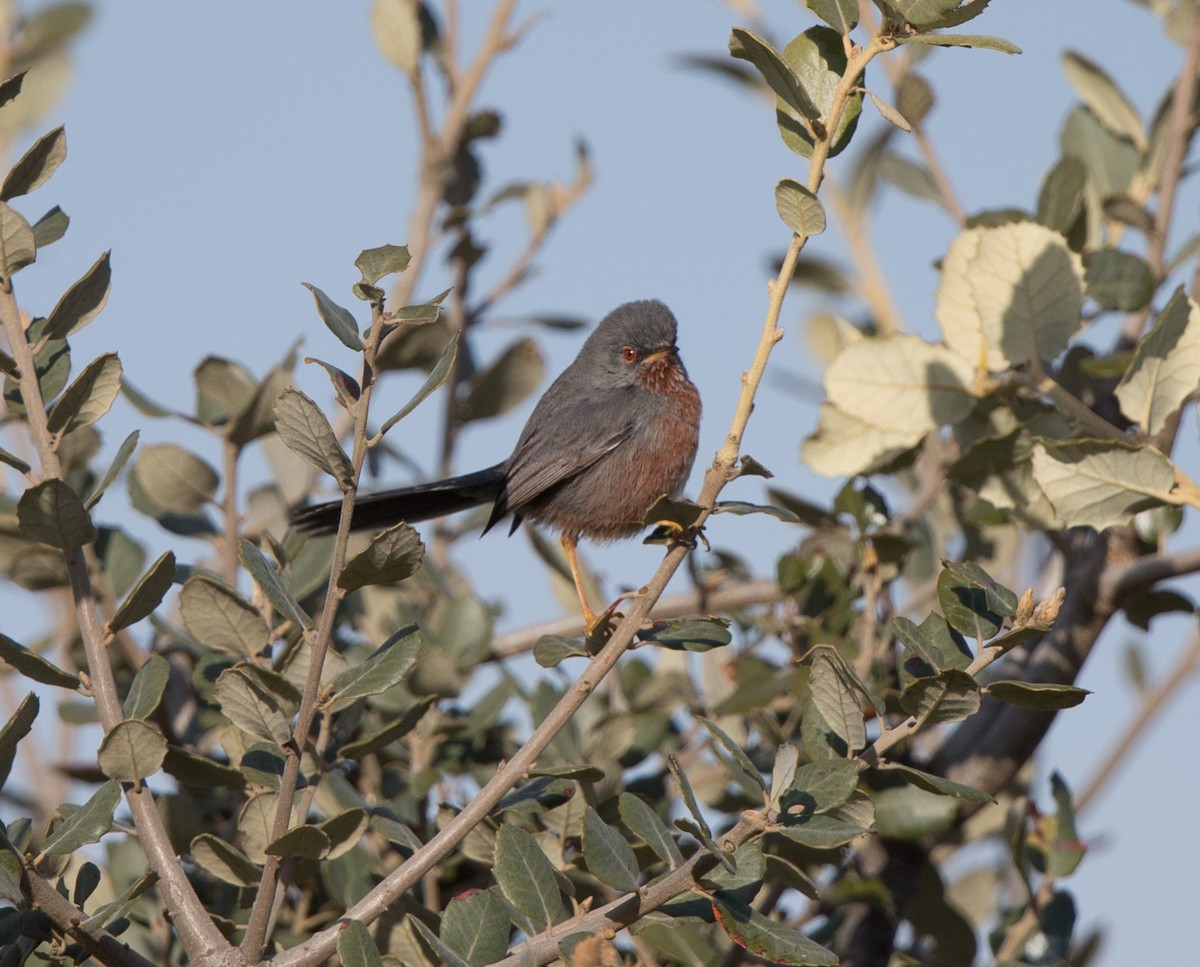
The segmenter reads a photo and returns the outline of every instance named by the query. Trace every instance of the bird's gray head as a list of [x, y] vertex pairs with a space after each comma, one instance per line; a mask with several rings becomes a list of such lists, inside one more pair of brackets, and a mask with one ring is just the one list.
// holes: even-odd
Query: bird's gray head
[[645, 369], [669, 360], [678, 365], [676, 341], [677, 327], [676, 319], [666, 305], [657, 300], [641, 300], [623, 304], [605, 316], [581, 348], [577, 362], [592, 374], [606, 374], [611, 380], [610, 385], [631, 385], [645, 377]]

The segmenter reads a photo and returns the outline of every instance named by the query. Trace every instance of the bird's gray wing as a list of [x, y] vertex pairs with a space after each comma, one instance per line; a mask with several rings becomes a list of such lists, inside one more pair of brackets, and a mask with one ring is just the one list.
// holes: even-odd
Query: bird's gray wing
[[588, 468], [627, 439], [633, 428], [633, 422], [625, 419], [618, 425], [606, 427], [602, 433], [596, 424], [604, 418], [594, 408], [580, 405], [554, 414], [554, 418], [536, 423], [531, 419], [532, 428], [523, 434], [509, 462], [506, 483], [497, 505], [496, 519], [508, 512], [519, 512], [521, 507], [557, 485]]

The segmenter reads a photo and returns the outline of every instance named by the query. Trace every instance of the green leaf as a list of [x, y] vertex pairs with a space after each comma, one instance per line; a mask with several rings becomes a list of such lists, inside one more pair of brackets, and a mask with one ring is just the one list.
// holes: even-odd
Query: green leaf
[[762, 505], [739, 501], [717, 501], [714, 507], [713, 513], [730, 513], [740, 516], [755, 514], [763, 514], [788, 523], [802, 523], [801, 518], [792, 510], [772, 505]]
[[788, 823], [773, 830], [794, 842], [812, 849], [825, 850], [837, 849], [851, 842], [866, 833], [871, 832], [868, 828], [832, 815], [823, 814], [809, 817], [798, 823]]
[[459, 418], [466, 423], [502, 415], [518, 405], [534, 392], [544, 377], [545, 363], [536, 342], [529, 338], [522, 338], [508, 346], [492, 364], [474, 375], [470, 381], [465, 395], [458, 408]]
[[778, 813], [782, 807], [783, 796], [790, 790], [799, 768], [799, 749], [788, 741], [778, 746], [772, 768], [772, 774], [766, 802], [767, 810], [772, 813]]
[[905, 334], [859, 342], [844, 349], [827, 368], [824, 381], [830, 402], [844, 412], [882, 429], [910, 433], [921, 433], [962, 419], [974, 408], [975, 398], [971, 388], [974, 374], [971, 363], [942, 346], [929, 344], [918, 336]]
[[1149, 266], [1142, 258], [1129, 253], [1113, 249], [1103, 249], [1086, 254], [1083, 259], [1087, 295], [1101, 308], [1132, 312], [1140, 310], [1149, 304], [1155, 289], [1155, 278]]
[[361, 396], [361, 388], [358, 382], [346, 372], [331, 364], [315, 357], [305, 357], [304, 363], [317, 365], [324, 369], [333, 387], [339, 404], [348, 412], [352, 413], [354, 408]]
[[1051, 786], [1056, 805], [1052, 828], [1053, 832], [1049, 845], [1050, 851], [1045, 868], [1046, 874], [1058, 878], [1068, 876], [1075, 871], [1087, 850], [1086, 844], [1081, 841], [1076, 826], [1075, 810], [1070, 791], [1061, 775], [1056, 771], [1051, 774]]
[[493, 872], [504, 896], [517, 910], [532, 920], [536, 928], [540, 931], [567, 918], [568, 914], [559, 892], [554, 868], [531, 834], [516, 826], [505, 824], [500, 829], [496, 837]]
[[1082, 703], [1090, 691], [1074, 686], [1055, 684], [1032, 683], [1012, 680], [1001, 680], [988, 683], [984, 690], [995, 698], [1018, 707], [1043, 711], [1054, 711], [1074, 707]]
[[847, 36], [858, 21], [858, 6], [856, 0], [804, 0], [806, 7], [840, 33]]
[[1033, 475], [1057, 513], [1070, 526], [1092, 526], [1098, 530], [1128, 524], [1137, 512], [1171, 501], [1175, 478], [1172, 463], [1156, 450], [1117, 440], [1084, 440], [1064, 442], [1040, 441], [1034, 447], [1032, 453]]
[[229, 442], [241, 447], [275, 430], [274, 406], [280, 395], [292, 386], [291, 362], [284, 366], [275, 367], [257, 384], [253, 396], [234, 420], [226, 425], [225, 434]]
[[386, 421], [379, 430], [379, 436], [383, 436], [398, 422], [410, 413], [422, 402], [442, 385], [448, 376], [457, 353], [460, 333], [455, 332], [451, 337], [441, 357], [412, 398], [395, 414]]
[[287, 858], [295, 858], [316, 861], [326, 857], [330, 844], [328, 837], [321, 829], [316, 826], [306, 824], [293, 827], [266, 846], [266, 854]]
[[0, 200], [0, 278], [8, 279], [23, 267], [33, 262], [36, 257], [36, 246], [35, 237], [32, 229], [24, 217], [5, 203]]
[[404, 680], [415, 664], [424, 646], [424, 639], [419, 629], [414, 625], [410, 625], [393, 634], [379, 649], [366, 660], [349, 668], [337, 676], [329, 686], [334, 699], [331, 708], [336, 711], [346, 708], [359, 698], [382, 693]]
[[52, 244], [63, 237], [71, 220], [59, 206], [55, 206], [37, 221], [32, 227], [36, 248], [39, 250]]
[[115, 480], [119, 477], [136, 449], [140, 435], [139, 431], [135, 430], [125, 438], [107, 469], [90, 491], [84, 503], [85, 508], [90, 511], [95, 505]]
[[16, 197], [27, 194], [46, 182], [66, 157], [66, 141], [64, 128], [60, 126], [38, 139], [11, 169], [0, 188], [0, 199], [6, 202]]
[[1028, 362], [1035, 354], [1042, 359], [1054, 359], [1079, 327], [1083, 296], [1083, 272], [1080, 257], [1068, 247], [1062, 235], [1034, 222], [1018, 222], [995, 227], [966, 229], [954, 240], [943, 262], [936, 302], [936, 316], [949, 347], [976, 368], [982, 360], [991, 372]]
[[788, 812], [794, 815], [802, 811], [806, 815], [824, 813], [844, 803], [853, 795], [858, 781], [859, 769], [856, 762], [848, 759], [825, 759], [803, 764], [796, 772], [791, 787], [793, 794], [785, 797], [789, 807]]
[[1134, 107], [1102, 67], [1079, 53], [1068, 51], [1062, 55], [1062, 66], [1069, 82], [1083, 102], [1112, 133], [1131, 142], [1141, 150], [1146, 147], [1142, 121]]
[[121, 390], [122, 366], [116, 353], [108, 353], [99, 357], [87, 366], [56, 402], [49, 415], [48, 426], [50, 432], [63, 435], [96, 422], [107, 413]]
[[848, 751], [858, 750], [867, 745], [863, 713], [855, 690], [846, 680], [829, 648], [819, 648], [812, 657], [809, 684], [812, 704], [832, 732], [844, 742]]
[[170, 745], [162, 767], [165, 771], [183, 785], [201, 789], [222, 788], [241, 789], [246, 786], [246, 778], [238, 768], [220, 763], [201, 755], [193, 754], [179, 747]]
[[913, 197], [940, 203], [941, 195], [927, 167], [889, 151], [882, 156], [879, 163], [879, 172], [882, 177], [895, 187]]
[[109, 779], [81, 806], [71, 809], [60, 824], [55, 827], [42, 844], [42, 853], [48, 856], [66, 856], [75, 852], [84, 846], [96, 842], [113, 828], [113, 816], [121, 797], [121, 790], [119, 782]]
[[319, 315], [324, 323], [343, 345], [355, 351], [362, 351], [363, 347], [355, 319], [348, 310], [335, 303], [320, 289], [307, 283], [302, 283], [313, 295]]
[[826, 219], [824, 210], [818, 198], [803, 185], [793, 179], [785, 178], [778, 182], [775, 189], [775, 197], [777, 210], [785, 225], [797, 235], [809, 237], [821, 234], [826, 229]]
[[1075, 224], [1083, 207], [1087, 173], [1085, 166], [1077, 157], [1062, 157], [1047, 175], [1040, 191], [1037, 206], [1036, 221], [1065, 236]]
[[275, 428], [283, 442], [295, 453], [313, 466], [331, 475], [344, 491], [353, 487], [354, 471], [349, 459], [341, 447], [327, 419], [311, 398], [293, 387], [281, 392], [274, 404]]
[[804, 935], [766, 917], [734, 895], [722, 890], [712, 895], [713, 910], [718, 923], [734, 942], [754, 955], [775, 963], [821, 967], [834, 967], [841, 962], [837, 955]]
[[895, 41], [899, 44], [989, 49], [1008, 54], [1019, 54], [1023, 51], [1019, 46], [1003, 38], [985, 35], [947, 34], [915, 34], [897, 36]]
[[967, 801], [981, 803], [995, 802], [991, 796], [973, 787], [938, 776], [898, 763], [890, 763], [885, 767], [881, 767], [880, 771], [886, 775], [899, 774], [905, 781], [926, 791]]
[[243, 366], [231, 360], [216, 356], [208, 356], [193, 370], [197, 394], [196, 417], [202, 423], [209, 426], [219, 426], [225, 424], [244, 410], [253, 396], [257, 384], [252, 374]]
[[354, 741], [341, 746], [340, 753], [343, 758], [356, 760], [383, 749], [412, 730], [435, 702], [437, 696], [426, 696], [405, 710], [403, 714], [393, 720], [380, 731], [362, 736]]
[[734, 761], [747, 778], [760, 787], [765, 793], [769, 790], [759, 771], [737, 742], [736, 742], [714, 722], [703, 716], [697, 715], [697, 719], [712, 735], [723, 749]]
[[356, 807], [344, 811], [322, 822], [318, 827], [329, 843], [325, 856], [329, 859], [335, 859], [352, 850], [359, 842], [369, 827], [369, 817], [365, 808]]
[[652, 644], [672, 650], [701, 652], [728, 645], [731, 640], [727, 619], [690, 619], [661, 622], [657, 622], [650, 628], [639, 632], [639, 641]]
[[128, 915], [137, 903], [140, 897], [158, 882], [158, 874], [153, 871], [147, 871], [132, 883], [113, 900], [97, 909], [92, 915], [78, 925], [81, 930], [90, 933], [102, 927], [108, 927]]
[[80, 499], [71, 487], [62, 480], [56, 478], [47, 480], [25, 491], [17, 504], [18, 525], [22, 534], [31, 540], [42, 542], [64, 551], [84, 546], [95, 541], [98, 533]]
[[0, 107], [2, 107], [10, 102], [17, 97], [20, 92], [24, 78], [28, 71], [27, 67], [4, 79], [0, 84]]
[[167, 743], [158, 727], [140, 719], [129, 719], [118, 723], [105, 736], [100, 746], [97, 757], [101, 770], [112, 779], [122, 782], [140, 783], [160, 769], [167, 752]]
[[770, 43], [750, 31], [736, 27], [732, 30], [729, 42], [729, 50], [732, 57], [748, 61], [758, 70], [767, 84], [776, 95], [792, 112], [810, 121], [821, 117], [822, 113], [792, 68]]
[[275, 697], [259, 686], [241, 669], [235, 667], [224, 670], [218, 677], [213, 695], [223, 714], [238, 728], [247, 734], [274, 744], [282, 748], [290, 741], [291, 732], [288, 720]]
[[484, 890], [480, 890], [456, 897], [448, 903], [442, 916], [441, 939], [473, 967], [480, 967], [500, 961], [506, 953], [511, 929], [508, 908], [495, 887]]
[[241, 887], [256, 887], [261, 879], [261, 869], [242, 852], [232, 845], [210, 833], [203, 833], [193, 839], [190, 845], [190, 851], [195, 862], [209, 874], [226, 883]]
[[1148, 333], [1137, 344], [1133, 359], [1115, 391], [1123, 413], [1146, 433], [1157, 435], [1200, 384], [1200, 307], [1186, 295], [1182, 286], [1176, 290]]
[[405, 271], [410, 263], [411, 259], [407, 246], [388, 245], [363, 250], [355, 261], [355, 266], [360, 270], [363, 284], [373, 285], [385, 276]]
[[902, 645], [909, 650], [936, 672], [948, 669], [965, 669], [972, 659], [960, 634], [950, 626], [946, 619], [940, 615], [930, 614], [919, 627], [905, 617], [893, 618], [892, 625], [893, 631]]
[[424, 546], [417, 532], [407, 523], [401, 522], [375, 536], [366, 549], [347, 562], [338, 578], [338, 587], [349, 592], [370, 585], [400, 582], [414, 574], [420, 566], [424, 555]]
[[557, 635], [542, 635], [533, 647], [533, 656], [538, 665], [547, 668], [554, 668], [568, 657], [588, 657], [589, 653], [580, 639]]
[[261, 591], [277, 612], [290, 620], [303, 629], [313, 628], [312, 620], [300, 605], [284, 583], [281, 576], [258, 547], [251, 541], [244, 539], [239, 543], [239, 559]]
[[817, 430], [805, 440], [802, 446], [803, 459], [813, 471], [827, 477], [851, 476], [866, 472], [915, 446], [927, 431], [923, 429], [907, 430], [888, 429], [846, 412], [839, 407], [827, 402], [820, 407]]
[[109, 296], [111, 279], [110, 252], [106, 250], [84, 275], [67, 290], [49, 314], [46, 325], [46, 335], [50, 338], [66, 338], [89, 324], [103, 309]]
[[69, 673], [5, 635], [0, 633], [0, 659], [27, 678], [40, 683], [74, 690], [80, 688], [80, 680], [77, 675]]
[[960, 804], [952, 798], [927, 791], [915, 785], [899, 784], [893, 787], [873, 791], [872, 798], [876, 810], [874, 828], [879, 835], [912, 840], [945, 832], [953, 825], [960, 809]]
[[953, 628], [965, 635], [983, 641], [999, 633], [1005, 619], [1015, 614], [1017, 603], [1016, 595], [997, 583], [973, 562], [959, 563], [945, 561], [937, 582], [938, 600], [946, 619]]
[[157, 709], [169, 680], [170, 668], [168, 661], [159, 654], [149, 656], [136, 673], [122, 706], [124, 717], [128, 719], [146, 719]]
[[907, 713], [915, 717], [921, 727], [939, 723], [959, 721], [972, 715], [980, 709], [981, 693], [978, 683], [963, 671], [951, 669], [929, 677], [918, 678], [905, 688], [900, 697], [900, 706]]
[[[808, 95], [817, 113], [812, 117], [820, 117], [828, 125], [836, 92], [848, 67], [842, 35], [835, 30], [822, 26], [814, 26], [794, 38], [782, 52], [781, 57]], [[812, 155], [813, 143], [808, 126], [791, 104], [777, 103], [776, 119], [781, 137], [789, 148], [807, 159]], [[831, 135], [830, 157], [835, 156], [849, 144], [861, 112], [862, 94], [856, 91], [847, 99], [837, 129]]]
[[446, 944], [419, 918], [410, 915], [409, 922], [434, 951], [446, 967], [470, 967], [467, 961], [462, 958], [451, 948]]
[[673, 868], [683, 863], [683, 857], [670, 830], [652, 807], [633, 793], [624, 792], [619, 795], [618, 806], [621, 820], [630, 831], [639, 838], [662, 860]]
[[39, 700], [35, 694], [29, 692], [20, 703], [16, 710], [0, 730], [0, 787], [8, 780], [15, 755], [16, 746], [30, 731], [40, 708]]
[[249, 656], [257, 655], [269, 641], [269, 630], [260, 612], [236, 592], [214, 578], [200, 574], [194, 574], [183, 585], [179, 595], [179, 608], [182, 620], [189, 633], [206, 646], [234, 654]]
[[588, 871], [610, 887], [625, 893], [637, 893], [639, 868], [633, 851], [620, 832], [603, 821], [593, 809], [588, 808], [583, 817], [582, 850]]
[[125, 628], [150, 615], [162, 601], [174, 581], [176, 572], [176, 563], [174, 553], [168, 550], [155, 561], [130, 592], [107, 623], [106, 627], [112, 632]]
[[215, 494], [219, 481], [216, 471], [204, 460], [175, 444], [163, 443], [144, 446], [134, 464], [132, 473], [145, 494], [156, 506], [166, 511], [179, 514], [192, 513], [211, 501]]
[[21, 474], [27, 474], [32, 470], [31, 465], [22, 459], [7, 451], [0, 448], [0, 462], [11, 467]]

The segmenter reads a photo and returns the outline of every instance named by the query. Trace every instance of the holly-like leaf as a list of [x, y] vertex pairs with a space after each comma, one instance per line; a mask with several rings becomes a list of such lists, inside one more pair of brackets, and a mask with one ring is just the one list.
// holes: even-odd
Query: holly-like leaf
[[761, 914], [735, 895], [721, 890], [712, 895], [712, 908], [718, 923], [734, 942], [756, 956], [771, 962], [809, 967], [835, 967], [840, 961], [837, 955], [805, 936]]
[[670, 830], [651, 806], [634, 794], [626, 792], [619, 795], [618, 804], [621, 819], [627, 828], [638, 837], [661, 859], [673, 868], [683, 862], [683, 857]]
[[252, 656], [261, 651], [268, 641], [269, 631], [260, 613], [241, 596], [216, 579], [200, 574], [195, 574], [184, 583], [179, 596], [179, 607], [184, 626], [197, 639], [207, 646], [238, 655]]
[[239, 544], [239, 558], [259, 588], [276, 610], [302, 628], [307, 629], [313, 626], [312, 620], [299, 604], [291, 592], [284, 583], [281, 576], [258, 547], [244, 538]]
[[274, 697], [258, 685], [243, 671], [235, 667], [224, 670], [218, 678], [213, 695], [224, 716], [245, 733], [283, 748], [291, 738], [291, 732], [287, 717]]
[[53, 478], [45, 481], [25, 491], [17, 504], [17, 515], [20, 531], [27, 538], [64, 550], [81, 547], [95, 541], [99, 535], [80, 499], [73, 489], [61, 479]]
[[402, 681], [411, 670], [424, 647], [424, 640], [419, 629], [413, 625], [402, 629], [391, 637], [368, 659], [347, 669], [336, 677], [329, 687], [334, 698], [331, 710], [336, 711], [347, 707], [359, 698], [382, 693]]
[[338, 578], [338, 586], [344, 590], [351, 591], [370, 585], [399, 582], [411, 576], [419, 568], [424, 555], [424, 546], [415, 529], [402, 521], [375, 536], [366, 549], [347, 562]]
[[470, 892], [457, 896], [448, 903], [442, 916], [441, 939], [473, 967], [480, 967], [500, 961], [506, 952], [511, 929], [508, 908], [495, 887], [489, 889]]
[[977, 682], [964, 672], [954, 669], [941, 672], [935, 676], [919, 678], [912, 682], [900, 695], [900, 705], [905, 712], [917, 718], [922, 726], [963, 720], [978, 711], [981, 703], [981, 691]]
[[0, 277], [8, 279], [23, 267], [33, 262], [36, 257], [36, 245], [34, 233], [26, 219], [19, 213], [0, 200]]
[[231, 844], [210, 833], [203, 833], [193, 839], [190, 846], [192, 857], [201, 868], [211, 875], [224, 882], [241, 887], [257, 886], [261, 877], [261, 869], [243, 853]]
[[0, 634], [0, 661], [4, 662], [29, 679], [45, 684], [72, 689], [78, 689], [81, 681], [77, 675], [69, 673], [5, 635]]
[[189, 514], [207, 504], [215, 495], [219, 480], [215, 470], [201, 458], [174, 444], [164, 443], [149, 445], [143, 448], [134, 465], [132, 473], [148, 498], [158, 507], [166, 511], [179, 514]]
[[384, 435], [398, 422], [410, 413], [423, 401], [443, 384], [448, 376], [457, 353], [460, 333], [454, 332], [441, 356], [422, 385], [408, 402], [382, 425], [379, 431], [380, 436]]
[[156, 560], [128, 594], [107, 624], [108, 631], [115, 632], [131, 625], [151, 614], [162, 601], [173, 583], [176, 572], [176, 563], [173, 551], [167, 551]]
[[387, 245], [363, 250], [355, 261], [355, 266], [361, 271], [363, 284], [372, 285], [385, 276], [405, 271], [411, 261], [411, 257], [407, 246]]

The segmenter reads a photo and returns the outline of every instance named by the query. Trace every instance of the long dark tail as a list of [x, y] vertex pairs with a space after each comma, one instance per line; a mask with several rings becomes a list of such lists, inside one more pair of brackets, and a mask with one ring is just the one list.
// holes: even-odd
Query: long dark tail
[[[506, 464], [502, 463], [480, 471], [431, 483], [359, 496], [355, 504], [352, 525], [354, 529], [381, 529], [401, 521], [412, 523], [442, 516], [494, 501], [500, 493], [505, 477]], [[313, 533], [333, 533], [337, 527], [343, 501], [337, 500], [319, 504], [294, 508], [290, 515], [291, 523], [301, 530]]]

